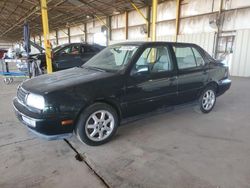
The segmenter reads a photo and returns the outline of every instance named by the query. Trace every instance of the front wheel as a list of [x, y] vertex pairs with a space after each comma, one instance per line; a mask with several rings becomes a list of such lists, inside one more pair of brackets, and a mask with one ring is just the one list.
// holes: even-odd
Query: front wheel
[[216, 95], [215, 88], [211, 86], [210, 86], [206, 88], [202, 93], [200, 97], [199, 104], [200, 102], [200, 110], [204, 113], [209, 113], [213, 108], [216, 102]]
[[103, 144], [109, 141], [116, 131], [118, 126], [118, 117], [116, 111], [110, 106], [106, 104], [102, 103], [98, 103], [94, 104], [89, 107], [81, 114], [76, 127], [76, 134], [79, 140], [89, 145], [95, 146]]

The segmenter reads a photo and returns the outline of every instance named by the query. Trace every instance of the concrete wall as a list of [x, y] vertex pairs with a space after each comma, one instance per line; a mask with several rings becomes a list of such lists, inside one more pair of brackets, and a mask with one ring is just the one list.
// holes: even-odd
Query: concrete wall
[[207, 33], [191, 34], [179, 35], [178, 40], [180, 42], [189, 42], [197, 44], [203, 47], [209, 54], [213, 54], [214, 47], [215, 43], [215, 33], [213, 32], [209, 33]]
[[236, 39], [234, 49], [234, 53], [232, 57], [232, 62], [234, 62], [229, 65], [230, 67], [230, 71], [231, 75], [235, 76], [239, 76], [249, 77], [250, 75], [250, 30], [248, 29], [244, 29], [246, 30], [238, 30], [236, 33]]

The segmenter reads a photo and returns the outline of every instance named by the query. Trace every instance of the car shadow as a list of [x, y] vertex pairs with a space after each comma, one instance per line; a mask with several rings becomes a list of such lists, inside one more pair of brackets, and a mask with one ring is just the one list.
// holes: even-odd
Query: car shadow
[[159, 109], [155, 111], [141, 115], [126, 119], [122, 121], [118, 130], [118, 133], [114, 136], [114, 140], [121, 137], [126, 137], [130, 132], [134, 132], [134, 130], [136, 130], [141, 127], [145, 127], [154, 125], [154, 128], [158, 128], [155, 126], [160, 126], [163, 119], [163, 118], [168, 119], [172, 117], [173, 116], [180, 115], [180, 113], [186, 113], [186, 110], [189, 109], [196, 113], [203, 114], [199, 109], [199, 107], [196, 102], [192, 102], [190, 103], [183, 104], [176, 106], [175, 106]]

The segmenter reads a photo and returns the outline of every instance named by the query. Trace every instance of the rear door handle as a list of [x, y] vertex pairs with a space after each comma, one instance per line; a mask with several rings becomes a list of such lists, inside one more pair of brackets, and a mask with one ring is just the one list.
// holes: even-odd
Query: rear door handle
[[203, 72], [204, 75], [207, 75], [208, 73], [207, 69], [206, 71], [205, 69]]

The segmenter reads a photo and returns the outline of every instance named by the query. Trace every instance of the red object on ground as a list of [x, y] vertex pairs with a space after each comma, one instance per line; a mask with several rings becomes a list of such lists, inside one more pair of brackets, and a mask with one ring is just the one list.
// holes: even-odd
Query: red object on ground
[[6, 54], [7, 50], [1, 49], [0, 50], [0, 59], [2, 59], [5, 52]]

